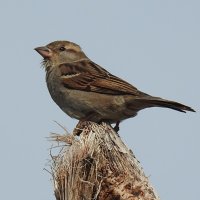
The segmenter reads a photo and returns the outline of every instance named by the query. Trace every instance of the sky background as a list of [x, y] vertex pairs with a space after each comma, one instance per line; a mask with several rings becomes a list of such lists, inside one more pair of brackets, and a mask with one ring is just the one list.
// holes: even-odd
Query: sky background
[[177, 199], [186, 200], [190, 199], [194, 200], [199, 198], [200, 160], [200, 63], [200, 1], [194, 0], [172, 0], [164, 1], [154, 0], [148, 1], [134, 0], [118, 1], [114, 0], [106, 1], [78, 0], [70, 1], [66, 0], [54, 1], [24, 0], [12, 1], [0, 1], [0, 22], [1, 26], [0, 49], [1, 60], [0, 87], [1, 95], [0, 114], [1, 118], [0, 149], [0, 199], [8, 200], [15, 199], [25, 200], [48, 199], [54, 199], [51, 177], [44, 169], [49, 158], [49, 149], [52, 144], [46, 140], [50, 132], [63, 133], [63, 130], [54, 123], [53, 119], [72, 131], [78, 121], [67, 117], [51, 99], [46, 87], [44, 70], [40, 66], [41, 56], [35, 52], [34, 48], [56, 40], [69, 40], [79, 44], [91, 59], [114, 74], [126, 80], [141, 90], [149, 94], [181, 102], [194, 108], [198, 112], [184, 114], [168, 109], [154, 108], [141, 111], [137, 117], [125, 121], [121, 124], [119, 133], [125, 143], [132, 149], [162, 200]]

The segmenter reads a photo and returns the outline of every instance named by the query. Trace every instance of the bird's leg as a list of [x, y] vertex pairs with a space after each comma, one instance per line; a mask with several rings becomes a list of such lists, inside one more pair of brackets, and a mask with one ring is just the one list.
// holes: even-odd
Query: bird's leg
[[117, 134], [120, 128], [119, 127], [120, 121], [117, 121], [115, 127], [112, 129], [114, 129]]

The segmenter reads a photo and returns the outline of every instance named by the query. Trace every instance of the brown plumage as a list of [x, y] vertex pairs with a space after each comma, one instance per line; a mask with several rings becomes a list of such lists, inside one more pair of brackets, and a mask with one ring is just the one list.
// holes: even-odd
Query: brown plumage
[[113, 75], [89, 59], [77, 44], [67, 41], [58, 41], [50, 43], [46, 46], [34, 49], [43, 56], [44, 60], [43, 64], [46, 70], [46, 79], [48, 88], [52, 98], [63, 111], [70, 116], [79, 120], [88, 120], [96, 122], [106, 121], [112, 123], [116, 123], [125, 119], [136, 116], [137, 112], [145, 108], [154, 107], [164, 107], [176, 110], [182, 112], [190, 111], [195, 112], [191, 107], [176, 102], [163, 99], [159, 97], [154, 97], [140, 91], [138, 89], [127, 82]]

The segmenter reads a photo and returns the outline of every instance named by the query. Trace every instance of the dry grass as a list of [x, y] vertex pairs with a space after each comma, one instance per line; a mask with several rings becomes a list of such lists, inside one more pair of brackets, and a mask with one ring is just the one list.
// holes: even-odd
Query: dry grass
[[134, 155], [124, 144], [121, 139], [113, 130], [110, 126], [104, 123], [100, 125], [90, 122], [86, 122], [82, 125], [80, 139], [69, 134], [62, 135], [54, 134], [52, 135], [51, 139], [58, 142], [59, 150], [58, 155], [55, 156], [51, 155], [52, 160], [51, 165], [51, 173], [53, 178], [55, 195], [57, 200], [105, 200], [155, 200], [159, 199], [155, 193], [154, 189], [153, 189]]

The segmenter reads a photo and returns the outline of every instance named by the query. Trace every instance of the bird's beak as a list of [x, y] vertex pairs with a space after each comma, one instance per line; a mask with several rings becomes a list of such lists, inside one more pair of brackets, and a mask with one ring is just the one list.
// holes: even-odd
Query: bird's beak
[[50, 58], [52, 55], [52, 51], [47, 47], [45, 46], [41, 46], [43, 47], [38, 47], [33, 50], [35, 50], [44, 58]]

